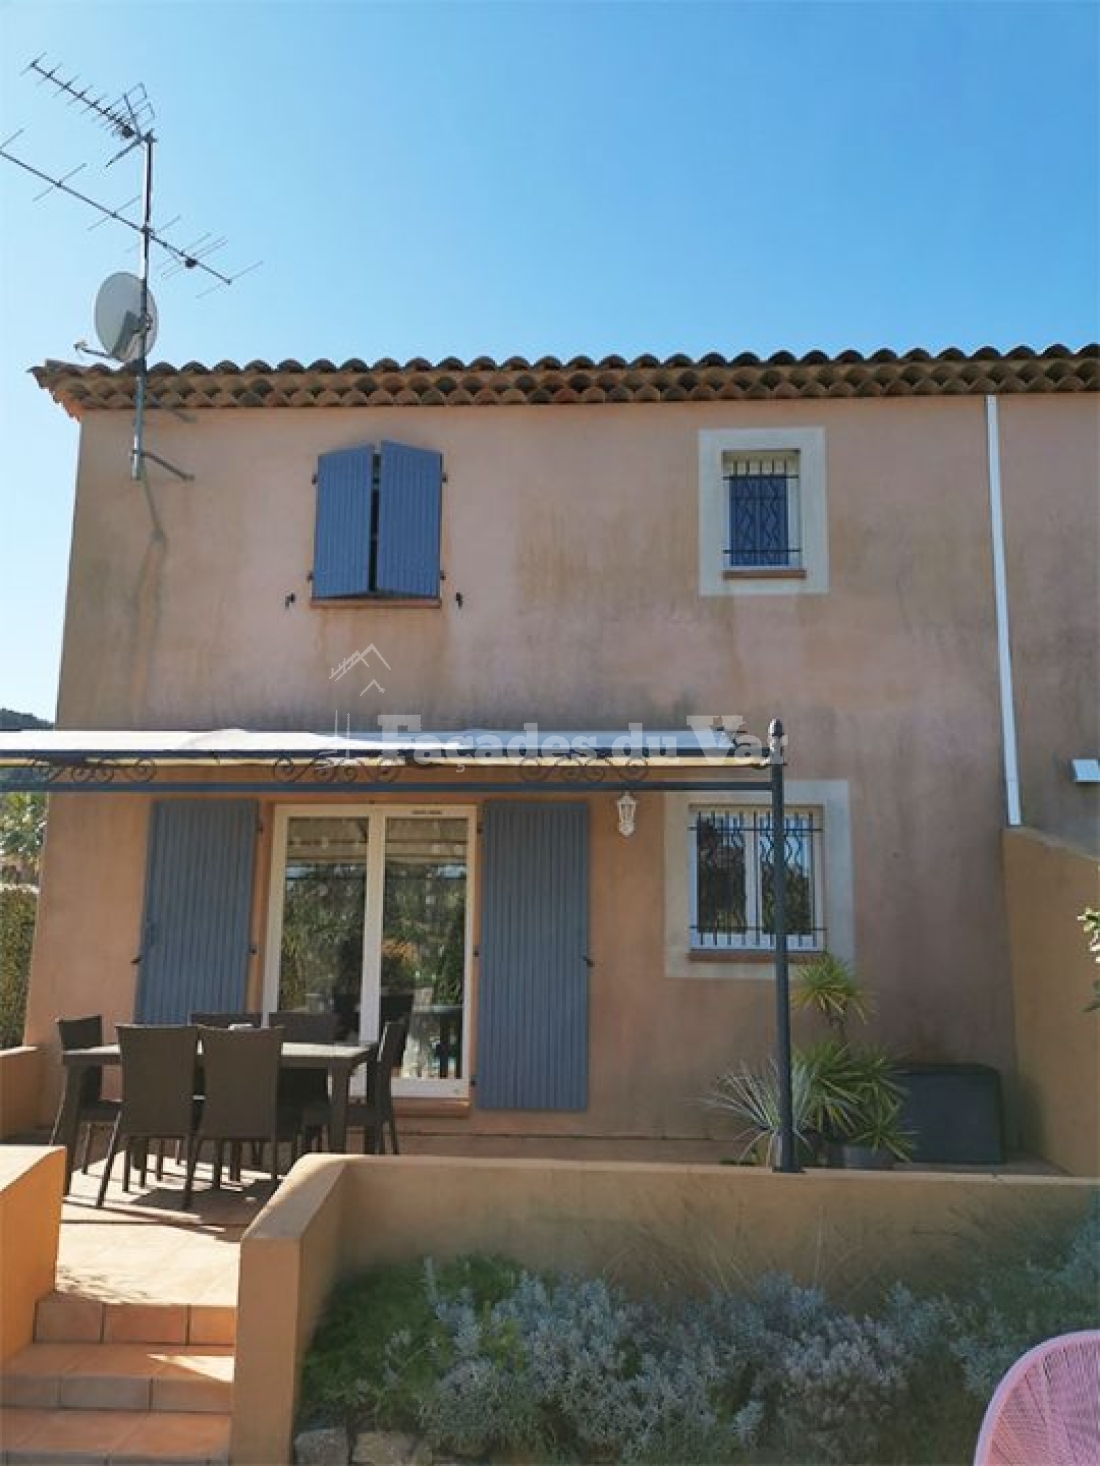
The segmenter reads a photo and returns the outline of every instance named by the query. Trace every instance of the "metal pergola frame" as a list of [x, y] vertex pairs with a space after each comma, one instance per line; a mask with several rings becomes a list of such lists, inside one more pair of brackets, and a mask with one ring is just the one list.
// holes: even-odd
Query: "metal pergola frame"
[[[789, 963], [784, 845], [786, 736], [780, 719], [769, 724], [767, 750], [760, 757], [706, 758], [697, 776], [683, 777], [677, 766], [699, 766], [699, 760], [679, 754], [611, 759], [599, 753], [589, 761], [568, 754], [552, 757], [485, 759], [469, 752], [417, 753], [416, 765], [449, 773], [451, 768], [496, 764], [519, 772], [521, 778], [405, 778], [407, 749], [363, 759], [331, 754], [263, 756], [253, 752], [179, 748], [150, 754], [106, 747], [86, 751], [33, 745], [34, 733], [27, 734], [25, 751], [0, 741], [0, 794], [36, 792], [50, 794], [263, 794], [308, 790], [315, 794], [488, 794], [517, 797], [545, 794], [732, 791], [758, 794], [770, 790], [772, 829], [780, 834], [774, 870], [774, 960], [776, 991], [776, 1059], [779, 1084], [780, 1140], [775, 1171], [793, 1173], [801, 1170], [796, 1154], [793, 1114]], [[219, 771], [268, 767], [269, 779], [158, 778], [159, 769], [191, 765]], [[714, 770], [722, 765], [768, 777], [716, 777]], [[339, 777], [347, 767], [374, 773], [374, 777]]]

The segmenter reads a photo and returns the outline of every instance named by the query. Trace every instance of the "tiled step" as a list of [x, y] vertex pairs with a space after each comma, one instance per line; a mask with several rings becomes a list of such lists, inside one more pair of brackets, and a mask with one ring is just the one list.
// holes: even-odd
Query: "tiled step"
[[230, 1416], [222, 1414], [79, 1410], [4, 1409], [0, 1411], [0, 1438], [5, 1466], [36, 1466], [40, 1463], [69, 1463], [73, 1466], [184, 1466], [223, 1466], [228, 1460]]
[[54, 1292], [39, 1300], [36, 1311], [35, 1340], [42, 1343], [138, 1343], [204, 1345], [232, 1345], [235, 1341], [236, 1309], [229, 1306], [191, 1304], [143, 1304], [128, 1302], [108, 1302], [74, 1293]]
[[227, 1413], [232, 1407], [233, 1352], [231, 1347], [151, 1344], [32, 1343], [6, 1362], [0, 1375], [0, 1403], [7, 1408], [58, 1410], [148, 1411], [172, 1413]]

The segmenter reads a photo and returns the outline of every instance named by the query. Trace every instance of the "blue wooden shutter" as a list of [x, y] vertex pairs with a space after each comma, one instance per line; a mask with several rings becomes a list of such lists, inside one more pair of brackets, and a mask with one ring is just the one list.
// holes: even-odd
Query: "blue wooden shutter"
[[478, 1001], [478, 1040], [475, 1095], [481, 1108], [583, 1110], [587, 1105], [588, 1034], [587, 883], [587, 806], [582, 803], [517, 803], [501, 801], [484, 806], [481, 874], [482, 896]]
[[313, 597], [320, 599], [365, 595], [371, 590], [369, 579], [372, 480], [375, 449], [371, 445], [321, 454], [318, 460], [313, 581]]
[[254, 857], [258, 813], [254, 800], [207, 799], [155, 801], [151, 811], [146, 874], [145, 906], [135, 1018], [142, 1023], [175, 1023], [188, 1021], [192, 1011], [239, 1011], [245, 1007]]
[[376, 592], [417, 597], [435, 597], [439, 595], [442, 459], [437, 452], [382, 442], [380, 472]]

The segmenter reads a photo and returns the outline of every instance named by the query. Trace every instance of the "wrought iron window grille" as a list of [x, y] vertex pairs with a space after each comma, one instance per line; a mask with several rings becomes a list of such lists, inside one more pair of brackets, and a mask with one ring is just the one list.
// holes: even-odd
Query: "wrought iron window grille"
[[726, 568], [803, 568], [799, 512], [800, 475], [798, 454], [785, 453], [768, 457], [753, 455], [725, 458], [723, 477], [727, 498], [727, 542], [724, 552]]
[[[696, 811], [690, 825], [692, 851], [690, 941], [695, 950], [771, 951], [775, 948], [774, 911], [775, 844], [771, 814], [766, 809], [728, 807]], [[820, 951], [826, 943], [821, 845], [823, 832], [819, 811], [799, 810], [788, 812], [785, 820], [786, 914], [790, 951]]]

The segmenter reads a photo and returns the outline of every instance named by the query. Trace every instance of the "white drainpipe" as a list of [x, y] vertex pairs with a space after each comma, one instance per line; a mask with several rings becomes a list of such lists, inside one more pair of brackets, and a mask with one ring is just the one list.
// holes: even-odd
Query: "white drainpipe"
[[996, 397], [988, 394], [985, 398], [987, 435], [987, 452], [990, 499], [990, 520], [1001, 711], [1004, 772], [1008, 826], [1014, 827], [1021, 825], [1021, 815], [1011, 658], [999, 444], [998, 406]]

